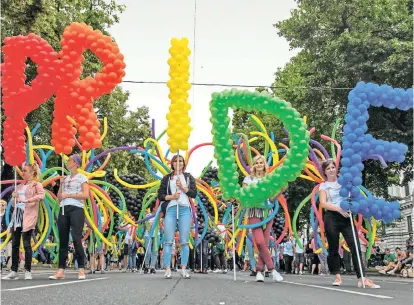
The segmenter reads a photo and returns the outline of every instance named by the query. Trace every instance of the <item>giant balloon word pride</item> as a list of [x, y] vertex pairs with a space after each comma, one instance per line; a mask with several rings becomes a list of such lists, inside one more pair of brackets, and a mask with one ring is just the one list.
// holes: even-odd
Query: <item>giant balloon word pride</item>
[[[210, 107], [213, 141], [199, 144], [189, 149], [188, 140], [191, 132], [188, 97], [190, 70], [188, 39], [172, 39], [168, 62], [170, 79], [167, 84], [171, 103], [167, 116], [168, 128], [158, 136], [154, 133], [140, 146], [123, 146], [107, 149], [101, 147], [109, 125], [104, 118], [103, 131], [94, 109], [94, 100], [112, 91], [124, 75], [125, 63], [117, 44], [109, 37], [82, 23], [73, 23], [64, 29], [61, 51], [57, 52], [44, 40], [36, 35], [8, 37], [4, 40], [2, 74], [3, 109], [5, 114], [3, 141], [5, 162], [15, 167], [17, 173], [21, 174], [20, 165], [37, 161], [41, 168], [40, 181], [47, 190], [45, 199], [40, 206], [38, 223], [33, 245], [35, 250], [48, 245], [46, 241], [51, 234], [55, 237], [55, 245], [59, 243], [56, 219], [59, 209], [59, 202], [50, 187], [62, 176], [62, 168], [48, 167], [48, 159], [52, 153], [61, 154], [63, 163], [75, 146], [82, 154], [81, 172], [88, 177], [91, 188], [90, 196], [85, 202], [86, 225], [84, 239], [106, 244], [117, 251], [123, 246], [121, 227], [129, 224], [138, 227], [136, 239], [141, 243], [145, 230], [152, 236], [163, 230], [158, 221], [160, 214], [157, 192], [162, 176], [170, 172], [169, 153], [184, 152], [187, 165], [196, 150], [205, 146], [214, 146], [214, 157], [217, 161], [218, 169], [211, 169], [212, 159], [197, 180], [197, 209], [192, 202], [194, 225], [191, 230], [190, 246], [194, 246], [205, 238], [212, 243], [221, 238], [225, 240], [226, 251], [231, 248], [234, 241], [240, 255], [244, 250], [244, 241], [249, 241], [248, 229], [264, 225], [273, 219], [276, 245], [287, 234], [294, 236], [301, 245], [296, 230], [298, 217], [302, 208], [310, 201], [310, 222], [313, 228], [316, 252], [327, 251], [321, 208], [317, 206], [319, 185], [326, 180], [319, 161], [332, 158], [340, 171], [341, 195], [346, 199], [340, 204], [344, 209], [352, 211], [356, 217], [355, 222], [360, 238], [367, 246], [368, 258], [375, 240], [376, 220], [388, 222], [400, 217], [399, 204], [374, 198], [362, 185], [362, 172], [365, 160], [375, 159], [387, 166], [386, 162], [403, 162], [408, 148], [404, 144], [376, 139], [368, 133], [368, 108], [382, 106], [406, 111], [413, 108], [413, 90], [395, 89], [388, 86], [361, 82], [350, 92], [342, 141], [336, 141], [335, 136], [341, 120], [335, 122], [331, 136], [321, 135], [322, 140], [327, 141], [331, 149], [331, 153], [311, 135], [316, 130], [307, 126], [307, 119], [299, 114], [290, 103], [276, 98], [268, 94], [234, 89], [212, 94]], [[283, 123], [286, 134], [277, 136], [266, 128], [258, 116], [250, 115], [249, 119], [254, 129], [247, 134], [231, 133], [229, 108], [256, 112], [275, 116]], [[51, 131], [51, 145], [33, 143], [34, 135], [39, 126], [29, 129], [24, 118], [53, 95], [55, 103]], [[136, 175], [118, 175], [117, 169], [107, 175], [105, 171], [113, 153], [124, 151], [143, 156], [147, 171], [153, 177], [150, 182]], [[278, 194], [297, 178], [312, 181], [315, 185], [312, 192], [299, 203], [291, 220], [285, 196]], [[268, 174], [258, 183], [242, 188], [239, 184], [239, 174], [250, 176], [254, 155], [263, 154], [268, 165]], [[88, 48], [102, 61], [102, 70], [81, 80], [83, 55]], [[271, 210], [260, 223], [248, 225], [246, 209], [252, 206]], [[2, 190], [1, 198], [9, 198], [5, 217], [8, 224], [12, 207], [10, 195], [14, 188], [13, 184], [22, 180], [1, 181], [2, 186], [11, 184]], [[37, 76], [26, 85], [25, 72], [27, 57], [37, 65]], [[165, 155], [158, 142], [166, 133], [169, 146]], [[235, 206], [235, 233], [231, 232], [230, 213]], [[153, 246], [157, 250], [163, 242], [156, 240]], [[274, 203], [267, 200], [277, 195], [277, 199]], [[340, 245], [347, 249], [343, 238]], [[52, 254], [57, 261], [57, 250]], [[10, 235], [0, 246], [4, 247]]]

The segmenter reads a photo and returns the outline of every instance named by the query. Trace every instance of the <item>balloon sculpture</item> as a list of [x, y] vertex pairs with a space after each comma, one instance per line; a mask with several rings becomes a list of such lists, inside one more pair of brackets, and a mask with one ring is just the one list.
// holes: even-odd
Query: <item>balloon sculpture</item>
[[169, 144], [171, 152], [175, 153], [179, 150], [188, 150], [188, 139], [190, 135], [191, 129], [189, 124], [191, 120], [188, 114], [191, 105], [187, 102], [188, 96], [187, 92], [191, 87], [189, 81], [189, 65], [188, 56], [192, 53], [188, 47], [188, 38], [183, 38], [180, 40], [174, 37], [171, 41], [171, 47], [169, 51], [171, 56], [168, 61], [170, 68], [169, 74], [171, 79], [166, 83], [170, 90], [169, 97], [171, 101], [170, 111], [167, 115], [168, 125], [167, 131], [168, 137], [167, 143]]
[[363, 163], [364, 160], [373, 159], [379, 160], [382, 166], [386, 167], [385, 161], [392, 162], [403, 162], [408, 149], [407, 145], [395, 142], [389, 142], [375, 139], [371, 134], [365, 134], [368, 129], [367, 122], [369, 118], [368, 109], [370, 105], [375, 106], [383, 106], [392, 109], [396, 108], [405, 111], [413, 107], [413, 88], [407, 90], [399, 89], [395, 89], [386, 85], [378, 86], [377, 84], [360, 82], [349, 94], [349, 101], [345, 118], [346, 124], [344, 127], [343, 146], [344, 150], [342, 159], [339, 182], [342, 186], [341, 195], [345, 197], [350, 196], [350, 200], [341, 202], [341, 207], [346, 210], [350, 209], [354, 213], [360, 213], [366, 217], [374, 216], [377, 219], [382, 219], [387, 222], [400, 217], [399, 202], [386, 203], [384, 199], [376, 199], [372, 197], [365, 198], [361, 192]]
[[[117, 228], [127, 224], [138, 227], [136, 240], [141, 243], [145, 229], [152, 236], [162, 229], [158, 223], [160, 209], [157, 199], [157, 192], [162, 176], [170, 173], [169, 154], [184, 150], [187, 164], [196, 150], [207, 145], [214, 145], [218, 170], [210, 169], [211, 160], [195, 183], [199, 192], [196, 200], [197, 210], [193, 210], [193, 224], [190, 239], [192, 248], [205, 239], [212, 243], [224, 240], [227, 250], [232, 248], [233, 240], [240, 255], [243, 251], [248, 229], [264, 225], [273, 218], [276, 244], [287, 234], [294, 235], [300, 244], [296, 231], [298, 215], [303, 207], [311, 200], [310, 219], [318, 252], [326, 251], [327, 246], [323, 232], [322, 210], [317, 206], [319, 184], [325, 180], [319, 161], [331, 157], [323, 145], [310, 137], [316, 129], [307, 130], [306, 121], [289, 103], [264, 93], [235, 90], [214, 93], [210, 105], [213, 141], [188, 148], [188, 139], [191, 133], [188, 98], [189, 82], [188, 39], [171, 39], [170, 78], [169, 83], [171, 105], [167, 116], [168, 128], [158, 136], [154, 134], [140, 146], [121, 146], [97, 152], [107, 132], [107, 119], [103, 120], [103, 131], [94, 111], [93, 101], [103, 94], [109, 93], [123, 79], [125, 66], [122, 55], [112, 39], [84, 24], [74, 23], [66, 28], [63, 35], [61, 52], [56, 53], [47, 42], [35, 35], [9, 37], [5, 39], [3, 73], [3, 107], [5, 115], [3, 144], [5, 159], [21, 175], [19, 164], [37, 162], [41, 168], [41, 181], [46, 190], [46, 198], [41, 204], [33, 248], [42, 256], [43, 247], [48, 247], [57, 261], [57, 246], [53, 252], [52, 247], [59, 244], [56, 220], [60, 205], [52, 189], [62, 174], [61, 168], [48, 167], [48, 158], [54, 153], [61, 154], [64, 161], [76, 144], [82, 155], [82, 165], [80, 171], [88, 177], [91, 193], [85, 204], [86, 225], [84, 239], [94, 243], [105, 243], [113, 251], [121, 251], [123, 235]], [[361, 240], [368, 246], [367, 257], [375, 240], [376, 218], [388, 221], [399, 217], [398, 204], [375, 199], [362, 185], [361, 174], [364, 159], [376, 158], [382, 162], [403, 161], [407, 148], [402, 144], [377, 140], [367, 134], [368, 106], [383, 106], [407, 110], [412, 108], [413, 91], [362, 83], [358, 83], [355, 89], [350, 92], [343, 142], [344, 153], [335, 136], [340, 120], [335, 124], [331, 138], [324, 135], [320, 138], [331, 143], [331, 156], [338, 166], [342, 165], [339, 181], [343, 187], [340, 194], [351, 199], [341, 204], [357, 214], [355, 221]], [[273, 205], [273, 213], [256, 225], [248, 225], [245, 210], [249, 207], [267, 207], [266, 199], [278, 193], [298, 177], [314, 182], [315, 188], [298, 206], [291, 220], [285, 197], [281, 194]], [[258, 117], [251, 114], [250, 119], [258, 130], [252, 130], [250, 136], [243, 134], [230, 134], [228, 108], [260, 112], [273, 115], [284, 123], [288, 136], [278, 143], [273, 132], [268, 132]], [[39, 125], [30, 130], [24, 120], [26, 115], [40, 105], [56, 93], [51, 146], [32, 142]], [[109, 174], [105, 172], [112, 155], [120, 150], [144, 156], [146, 167], [153, 180], [148, 182], [136, 175], [119, 175], [117, 170]], [[269, 166], [269, 174], [256, 185], [240, 189], [238, 170], [245, 176], [249, 175], [253, 154], [264, 154]], [[83, 53], [88, 48], [96, 54], [103, 64], [102, 70], [93, 76], [81, 80]], [[38, 75], [30, 86], [25, 85], [24, 70], [27, 56], [38, 65]], [[0, 198], [8, 198], [17, 180], [1, 181], [5, 187]], [[158, 142], [167, 133], [169, 150], [164, 154]], [[232, 206], [236, 209], [234, 235], [230, 229]], [[263, 153], [252, 145], [260, 139], [264, 140], [265, 146]], [[9, 199], [6, 212], [6, 223], [9, 223], [12, 205]], [[163, 240], [154, 242], [153, 249], [157, 251]], [[46, 242], [51, 234], [55, 237], [55, 242]], [[0, 247], [4, 247], [10, 238], [10, 233]], [[148, 222], [152, 217], [156, 220], [151, 227]], [[346, 249], [344, 241], [340, 244]], [[367, 234], [367, 241], [362, 234]]]

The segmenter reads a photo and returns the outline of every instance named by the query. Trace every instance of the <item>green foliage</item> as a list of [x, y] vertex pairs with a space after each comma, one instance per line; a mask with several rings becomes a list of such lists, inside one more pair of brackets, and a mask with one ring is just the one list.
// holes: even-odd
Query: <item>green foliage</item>
[[[343, 118], [345, 114], [348, 94], [358, 81], [373, 82], [403, 88], [413, 87], [413, 52], [413, 21], [412, 17], [413, 9], [412, 1], [404, 0], [351, 0], [347, 1], [333, 0], [301, 0], [289, 18], [274, 25], [279, 35], [287, 39], [292, 49], [300, 49], [299, 53], [284, 67], [277, 70], [274, 84], [277, 88], [273, 90], [274, 95], [287, 101], [303, 115], [308, 116], [308, 126], [317, 128], [313, 138], [320, 140], [320, 134], [330, 135], [336, 118]], [[409, 149], [404, 164], [389, 164], [388, 169], [382, 169], [376, 161], [365, 161], [364, 185], [377, 196], [388, 198], [387, 187], [392, 184], [398, 183], [400, 174], [404, 174], [403, 184], [412, 179], [413, 147], [413, 113], [383, 108], [371, 107], [369, 110], [370, 118], [368, 122], [369, 132], [379, 139], [404, 143], [408, 145]], [[289, 185], [289, 206], [295, 206], [305, 197], [299, 193], [310, 194], [313, 184], [299, 180]], [[233, 119], [234, 131], [247, 133], [253, 128], [247, 120], [248, 115], [244, 112], [236, 112]], [[265, 118], [265, 125], [269, 131], [273, 129], [280, 138], [277, 120]], [[337, 130], [337, 139], [341, 139], [341, 130]], [[326, 89], [326, 87], [344, 88], [346, 89]], [[298, 184], [304, 184], [304, 189], [299, 188]]]
[[[366, 0], [338, 1], [308, 0], [299, 2], [298, 8], [293, 11], [289, 19], [279, 22], [275, 26], [279, 31], [279, 35], [285, 37], [293, 48], [301, 48], [301, 52], [288, 63], [285, 68], [277, 70], [275, 86], [333, 87], [352, 88], [359, 81], [374, 82], [380, 84], [387, 84], [394, 87], [408, 88], [413, 86], [413, 66], [412, 39], [413, 35], [412, 2], [405, 0]], [[388, 197], [387, 186], [395, 182], [400, 173], [404, 174], [403, 185], [412, 178], [413, 146], [413, 120], [412, 111], [402, 111], [383, 108], [370, 107], [369, 132], [379, 139], [402, 142], [409, 146], [409, 151], [406, 156], [406, 160], [402, 165], [392, 164], [386, 169], [382, 169], [376, 161], [367, 161], [364, 173], [365, 186], [379, 196]], [[330, 134], [331, 124], [337, 117], [344, 117], [347, 103], [347, 96], [350, 90], [325, 90], [285, 88], [274, 90], [275, 94], [289, 101], [301, 113], [309, 116], [310, 126], [317, 128], [317, 137], [321, 134]]]

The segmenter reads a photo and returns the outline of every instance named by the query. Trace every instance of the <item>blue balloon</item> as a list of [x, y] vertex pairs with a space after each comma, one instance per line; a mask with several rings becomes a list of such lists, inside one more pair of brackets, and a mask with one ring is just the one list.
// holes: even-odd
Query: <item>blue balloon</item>
[[350, 209], [350, 206], [348, 201], [346, 200], [342, 200], [344, 201], [341, 201], [340, 205], [342, 209], [347, 211], [348, 210]]
[[[354, 153], [355, 152], [351, 149], [349, 148], [345, 150], [344, 150], [342, 154], [342, 157], [345, 158], [345, 157], [350, 158]], [[356, 137], [353, 133], [352, 135], [354, 135], [356, 139]]]
[[350, 211], [351, 209], [352, 213], [357, 214], [359, 211], [359, 203], [356, 201], [352, 201], [350, 207]]
[[351, 190], [351, 195], [355, 197], [357, 197], [360, 192], [359, 188], [355, 186], [353, 186]]
[[362, 210], [366, 209], [367, 205], [367, 203], [365, 199], [363, 199], [359, 201], [360, 210]]
[[362, 178], [360, 177], [354, 177], [352, 181], [352, 184], [355, 186], [360, 186], [362, 183]]
[[382, 211], [384, 215], [386, 214], [390, 214], [392, 212], [392, 208], [387, 204], [388, 205], [385, 205]]
[[361, 162], [362, 159], [360, 155], [354, 154], [356, 155], [354, 155], [351, 157], [352, 163], [356, 164]]
[[354, 131], [357, 136], [363, 135], [364, 134], [364, 130], [360, 127], [361, 128], [356, 128]]
[[352, 133], [348, 135], [347, 139], [351, 142], [352, 142], [356, 141], [357, 137], [354, 133]]
[[400, 210], [393, 210], [393, 216], [392, 214], [393, 218], [394, 219], [399, 219], [401, 216]]
[[352, 181], [353, 174], [352, 176], [352, 174], [348, 172], [349, 173], [344, 173], [343, 177], [342, 175], [344, 183], [348, 183], [348, 182]]
[[349, 193], [349, 191], [347, 189], [341, 188], [339, 193], [341, 197], [348, 197]]
[[373, 204], [370, 208], [370, 210], [373, 215], [377, 213], [379, 209], [378, 206], [379, 205]]
[[400, 208], [400, 203], [396, 201], [394, 201], [390, 203], [391, 208], [394, 210], [399, 210]]
[[358, 174], [359, 172], [360, 174], [360, 172], [357, 166], [354, 166], [350, 167], [349, 171], [352, 176], [354, 176]]
[[374, 198], [372, 197], [367, 197], [365, 200], [366, 204], [368, 208], [372, 208], [371, 207], [374, 203]]
[[362, 146], [361, 143], [357, 142], [354, 142], [352, 145], [352, 149], [357, 152], [361, 150]]
[[341, 165], [344, 166], [349, 167], [351, 164], [351, 159], [347, 158], [342, 158], [341, 161]]

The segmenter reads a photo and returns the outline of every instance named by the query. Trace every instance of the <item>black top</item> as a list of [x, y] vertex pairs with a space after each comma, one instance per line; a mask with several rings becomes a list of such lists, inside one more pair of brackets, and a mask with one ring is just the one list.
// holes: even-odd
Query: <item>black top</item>
[[[175, 173], [171, 173], [165, 176], [164, 176], [161, 182], [160, 186], [158, 190], [158, 198], [161, 202], [161, 211], [165, 214], [168, 205], [170, 201], [165, 200], [166, 196], [168, 195], [172, 195], [171, 192], [169, 185], [169, 182], [174, 174]], [[193, 176], [191, 174], [187, 173], [183, 173], [188, 185], [188, 191], [186, 195], [191, 198], [195, 198], [197, 195], [197, 190], [195, 180]]]

